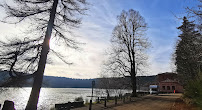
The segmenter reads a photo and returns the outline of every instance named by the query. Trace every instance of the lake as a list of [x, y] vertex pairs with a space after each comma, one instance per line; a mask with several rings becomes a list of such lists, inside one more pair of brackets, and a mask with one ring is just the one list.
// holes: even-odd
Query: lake
[[[90, 99], [91, 98], [86, 96], [91, 96], [92, 92], [92, 89], [90, 88], [42, 88], [41, 91], [38, 105], [38, 109], [41, 110], [48, 110], [56, 104], [59, 103], [66, 103], [69, 101], [73, 101], [78, 97], [82, 97], [84, 101], [88, 100], [89, 101]], [[0, 93], [0, 104], [4, 105], [3, 104], [3, 103], [5, 100], [9, 100], [14, 101], [16, 110], [24, 110], [24, 109], [26, 106], [31, 90], [31, 88], [27, 87], [25, 88], [10, 88], [7, 90]], [[110, 90], [111, 94], [115, 95], [115, 94], [131, 92], [131, 90]], [[105, 91], [106, 90], [101, 90], [95, 89], [94, 94], [97, 96], [106, 96]], [[94, 101], [97, 99], [93, 98]]]

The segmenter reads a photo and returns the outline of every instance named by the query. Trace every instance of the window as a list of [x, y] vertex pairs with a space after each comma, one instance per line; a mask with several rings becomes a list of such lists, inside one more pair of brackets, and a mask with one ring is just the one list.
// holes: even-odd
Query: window
[[170, 90], [170, 86], [167, 86], [167, 90]]
[[172, 90], [175, 90], [175, 86], [172, 86]]
[[162, 86], [163, 90], [165, 90], [165, 86]]

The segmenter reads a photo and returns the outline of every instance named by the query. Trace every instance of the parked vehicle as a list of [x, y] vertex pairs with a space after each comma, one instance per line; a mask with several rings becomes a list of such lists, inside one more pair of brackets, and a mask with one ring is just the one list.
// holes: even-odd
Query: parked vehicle
[[150, 94], [157, 94], [158, 96], [158, 85], [151, 85], [150, 84], [149, 89]]

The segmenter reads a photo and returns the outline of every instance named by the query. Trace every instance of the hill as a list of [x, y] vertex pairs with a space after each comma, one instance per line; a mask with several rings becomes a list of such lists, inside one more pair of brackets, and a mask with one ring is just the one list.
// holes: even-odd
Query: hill
[[91, 88], [91, 84], [93, 80], [97, 80], [95, 79], [77, 79], [62, 77], [46, 76], [44, 76], [44, 78], [43, 83], [44, 81], [43, 87], [59, 88]]
[[[96, 83], [96, 84], [101, 80], [99, 79], [103, 79], [104, 78], [87, 79], [76, 79], [63, 77], [49, 76], [44, 76], [43, 81], [43, 85], [42, 85], [43, 87], [58, 88], [91, 88], [92, 83], [93, 79]], [[137, 87], [147, 87], [151, 84], [155, 84], [156, 78], [156, 76], [137, 76]], [[1, 83], [6, 79], [9, 77], [7, 71], [0, 71], [0, 83]], [[30, 80], [27, 80], [27, 83], [22, 86], [24, 87], [31, 87], [32, 85], [31, 86], [32, 79], [28, 79]], [[125, 81], [123, 82], [130, 82], [130, 78], [128, 77], [124, 78], [121, 78]], [[106, 78], [109, 80], [113, 80], [118, 78]], [[115, 82], [118, 83], [122, 83], [120, 82]]]

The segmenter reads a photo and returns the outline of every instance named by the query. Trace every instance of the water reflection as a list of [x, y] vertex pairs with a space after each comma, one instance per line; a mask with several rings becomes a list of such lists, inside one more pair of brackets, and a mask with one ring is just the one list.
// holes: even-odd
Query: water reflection
[[[42, 88], [41, 91], [39, 100], [38, 107], [39, 110], [42, 109], [44, 110], [45, 109], [47, 110], [54, 106], [57, 103], [66, 103], [69, 101], [74, 101], [75, 98], [82, 96], [82, 97], [84, 101], [88, 100], [89, 101], [90, 99], [91, 98], [86, 96], [91, 96], [91, 92], [92, 92], [90, 88]], [[4, 100], [9, 100], [14, 101], [16, 110], [24, 110], [24, 109], [26, 106], [31, 90], [32, 89], [27, 87], [25, 88], [10, 88], [7, 90], [0, 93], [0, 104], [3, 104]], [[123, 91], [126, 92], [130, 92], [128, 91]], [[92, 99], [95, 101], [95, 98]], [[105, 91], [104, 89], [103, 92]], [[97, 95], [99, 94], [94, 94]], [[94, 93], [96, 93], [95, 91]], [[100, 93], [99, 95], [101, 95]], [[106, 95], [105, 93], [104, 95]]]
[[19, 110], [23, 110], [26, 105], [26, 104], [28, 100], [28, 98], [30, 94], [31, 88], [8, 88], [10, 89], [1, 92], [0, 94], [1, 100], [0, 98], [0, 102], [2, 105], [5, 100], [9, 100], [14, 101], [16, 109]]
[[[49, 109], [55, 105], [53, 104], [60, 103], [66, 103], [69, 101], [74, 101], [74, 99], [80, 96], [82, 96], [84, 100], [90, 98], [86, 96], [89, 96], [91, 92], [91, 89], [85, 88], [42, 88], [41, 91], [38, 105], [39, 109]], [[31, 88], [9, 88], [9, 89], [0, 93], [0, 103], [3, 104], [4, 100], [9, 100], [14, 101], [15, 105], [15, 108], [18, 110], [23, 110], [25, 107], [27, 103], [31, 90]]]

